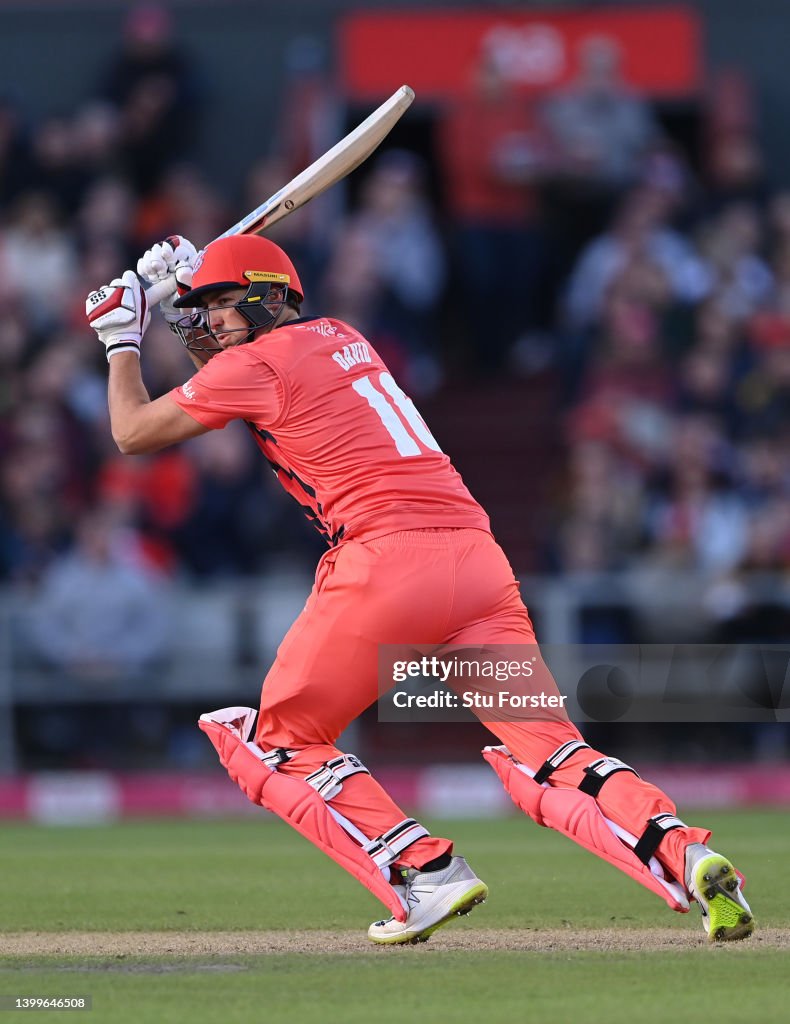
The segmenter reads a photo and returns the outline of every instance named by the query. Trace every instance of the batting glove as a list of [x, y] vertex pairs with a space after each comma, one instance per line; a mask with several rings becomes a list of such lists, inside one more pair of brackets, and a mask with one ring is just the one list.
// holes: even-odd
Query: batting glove
[[194, 245], [188, 240], [178, 235], [172, 235], [145, 252], [137, 264], [137, 273], [150, 285], [174, 276], [173, 293], [160, 301], [160, 309], [166, 321], [172, 325], [187, 314], [188, 310], [175, 308], [173, 302], [178, 296], [190, 290], [193, 266], [197, 258], [198, 253]]
[[144, 291], [134, 271], [128, 270], [120, 277], [91, 293], [86, 300], [86, 316], [90, 325], [96, 332], [106, 351], [108, 362], [113, 355], [125, 351], [135, 352], [139, 357], [142, 337], [150, 321], [150, 312]]

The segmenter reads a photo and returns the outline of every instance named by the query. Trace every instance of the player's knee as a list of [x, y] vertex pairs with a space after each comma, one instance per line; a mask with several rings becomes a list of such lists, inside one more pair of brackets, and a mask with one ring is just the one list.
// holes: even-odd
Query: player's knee
[[308, 720], [295, 721], [289, 716], [273, 713], [267, 709], [267, 713], [259, 713], [257, 727], [255, 733], [255, 743], [264, 750], [274, 749], [280, 747], [307, 754], [313, 749], [321, 748], [333, 750], [337, 735], [327, 731], [326, 727]]

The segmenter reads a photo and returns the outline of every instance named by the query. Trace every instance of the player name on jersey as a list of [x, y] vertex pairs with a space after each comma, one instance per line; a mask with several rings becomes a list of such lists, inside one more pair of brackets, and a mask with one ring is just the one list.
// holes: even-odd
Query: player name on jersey
[[346, 346], [340, 351], [333, 351], [332, 357], [346, 372], [355, 365], [366, 362], [367, 363], [372, 362], [372, 357], [367, 344], [363, 342], [354, 342], [350, 346]]

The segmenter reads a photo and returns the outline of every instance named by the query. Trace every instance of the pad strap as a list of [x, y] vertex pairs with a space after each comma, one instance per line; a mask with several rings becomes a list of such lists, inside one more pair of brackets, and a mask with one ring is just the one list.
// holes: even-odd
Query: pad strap
[[264, 752], [253, 742], [248, 742], [244, 745], [266, 765], [274, 770], [281, 764], [288, 762], [295, 756], [296, 752], [285, 748], [275, 748], [269, 752]]
[[687, 827], [683, 821], [673, 814], [666, 812], [649, 819], [645, 829], [634, 848], [634, 854], [642, 863], [647, 865], [667, 832], [679, 828]]
[[579, 790], [593, 797], [597, 797], [604, 783], [613, 775], [619, 772], [629, 772], [640, 778], [635, 769], [619, 759], [614, 757], [602, 757], [584, 768], [584, 776], [578, 786]]
[[343, 754], [326, 762], [322, 767], [305, 777], [305, 781], [313, 787], [324, 800], [330, 800], [341, 791], [344, 779], [359, 773], [371, 774], [368, 770], [356, 756], [351, 754]]
[[382, 835], [372, 840], [363, 847], [365, 851], [379, 868], [384, 868], [396, 861], [404, 850], [417, 841], [430, 835], [428, 831], [414, 819], [407, 818]]
[[548, 780], [549, 776], [563, 763], [579, 750], [586, 749], [590, 749], [590, 745], [580, 740], [571, 740], [559, 747], [543, 764], [534, 775], [535, 782], [541, 785]]

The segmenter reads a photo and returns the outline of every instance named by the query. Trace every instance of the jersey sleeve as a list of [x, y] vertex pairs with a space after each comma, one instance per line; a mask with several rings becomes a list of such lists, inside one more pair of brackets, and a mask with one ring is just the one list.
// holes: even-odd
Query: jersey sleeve
[[192, 377], [182, 385], [173, 389], [169, 394], [179, 407], [208, 429], [221, 429], [234, 419], [250, 420], [264, 426], [276, 424], [287, 410], [288, 392], [286, 383], [270, 365], [241, 346], [216, 355]]

